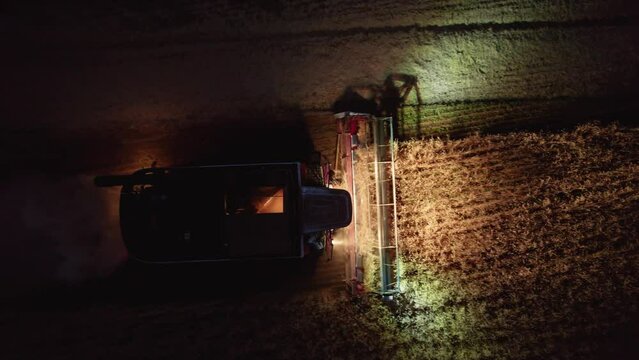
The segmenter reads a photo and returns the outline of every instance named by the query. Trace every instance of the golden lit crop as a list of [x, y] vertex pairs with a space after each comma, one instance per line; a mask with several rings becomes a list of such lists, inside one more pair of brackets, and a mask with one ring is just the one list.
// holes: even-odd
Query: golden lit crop
[[566, 133], [513, 133], [504, 135], [474, 136], [459, 140], [429, 139], [399, 143], [397, 165], [398, 207], [404, 295], [415, 313], [400, 320], [432, 350], [432, 358], [452, 356], [464, 358], [540, 356], [564, 351], [577, 345], [574, 355], [592, 352], [597, 343], [587, 340], [627, 321], [626, 313], [636, 312], [639, 301], [639, 184], [639, 130], [589, 124]]

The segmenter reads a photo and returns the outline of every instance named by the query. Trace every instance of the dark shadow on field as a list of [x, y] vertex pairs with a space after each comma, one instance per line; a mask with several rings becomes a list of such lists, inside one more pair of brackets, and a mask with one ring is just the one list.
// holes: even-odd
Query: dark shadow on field
[[[603, 346], [595, 354], [594, 358], [599, 359], [625, 359], [630, 360], [639, 358], [639, 347], [636, 343], [636, 339], [639, 338], [639, 314], [634, 314], [628, 317], [628, 323], [617, 326], [603, 336], [602, 339]], [[593, 338], [593, 342], [599, 340]]]
[[222, 119], [193, 126], [178, 131], [167, 139], [167, 150], [171, 155], [175, 165], [197, 165], [274, 162], [302, 161], [308, 159], [314, 150], [313, 143], [305, 124], [302, 111], [297, 108], [282, 109], [246, 114], [240, 117], [227, 119]]
[[639, 121], [636, 115], [639, 110], [635, 95], [621, 95], [617, 97], [569, 97], [547, 98], [503, 98], [431, 103], [424, 103], [401, 105], [399, 114], [400, 132], [399, 140], [405, 140], [411, 138], [434, 137], [444, 137], [454, 139], [459, 139], [475, 133], [486, 134], [500, 134], [512, 132], [535, 131], [553, 132], [569, 130], [585, 123], [596, 121], [603, 124], [614, 123], [629, 126], [639, 126]]
[[209, 262], [170, 264], [149, 264], [130, 259], [108, 278], [92, 280], [80, 285], [67, 286], [47, 291], [44, 297], [31, 297], [21, 305], [34, 308], [79, 308], [98, 304], [113, 303], [136, 304], [158, 304], [179, 301], [203, 301], [217, 299], [247, 298], [258, 294], [275, 292], [292, 293], [311, 289], [309, 282], [321, 257], [309, 257], [304, 259], [272, 260], [232, 262]]
[[514, 107], [525, 103], [539, 104], [540, 108], [547, 105], [546, 111], [529, 114], [527, 119], [520, 121], [521, 114], [513, 110], [513, 121], [506, 121], [486, 126], [482, 133], [492, 134], [528, 131], [543, 131], [552, 132], [570, 130], [577, 126], [590, 122], [596, 121], [604, 125], [614, 123], [626, 126], [639, 126], [639, 120], [636, 115], [639, 110], [639, 105], [636, 101], [636, 96], [620, 96], [618, 97], [570, 97], [554, 99], [505, 99], [506, 103]]

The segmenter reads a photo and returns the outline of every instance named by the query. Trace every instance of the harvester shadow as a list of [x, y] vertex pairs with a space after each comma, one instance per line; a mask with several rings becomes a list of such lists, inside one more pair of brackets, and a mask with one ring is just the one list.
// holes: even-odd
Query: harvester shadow
[[288, 108], [280, 111], [246, 115], [238, 118], [216, 120], [184, 129], [169, 138], [166, 145], [176, 165], [201, 165], [276, 162], [305, 161], [313, 153], [314, 147], [303, 117], [301, 110], [294, 108]]
[[[353, 113], [364, 113], [380, 117], [391, 117], [393, 122], [394, 139], [403, 140], [407, 137], [407, 126], [416, 127], [409, 132], [420, 134], [422, 132], [420, 120], [422, 116], [423, 101], [416, 76], [403, 73], [389, 73], [385, 79], [382, 85], [372, 84], [347, 86], [338, 99], [333, 103], [332, 112], [336, 114], [348, 112]], [[406, 113], [405, 108], [414, 109], [409, 117]], [[406, 104], [411, 100], [411, 105]]]

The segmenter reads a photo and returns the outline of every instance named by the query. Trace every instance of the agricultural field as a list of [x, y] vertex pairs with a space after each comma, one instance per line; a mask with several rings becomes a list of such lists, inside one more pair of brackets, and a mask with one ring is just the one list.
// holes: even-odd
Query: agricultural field
[[587, 358], [606, 352], [605, 335], [631, 323], [636, 318], [639, 301], [639, 226], [636, 220], [639, 212], [639, 130], [589, 124], [566, 133], [552, 134], [530, 133], [469, 137], [461, 140], [415, 140], [399, 144], [397, 165], [400, 242], [404, 265], [404, 295], [411, 305], [411, 314], [401, 320], [431, 358], [534, 358], [552, 356]]
[[[46, 304], [40, 308], [0, 309], [0, 329], [4, 334], [6, 358], [136, 358], [171, 359], [179, 358], [394, 359], [637, 359], [639, 287], [639, 227], [636, 220], [639, 209], [639, 129], [589, 124], [564, 133], [538, 133], [522, 132], [499, 135], [476, 135], [457, 140], [431, 139], [400, 142], [397, 148], [398, 217], [403, 292], [394, 303], [384, 304], [375, 293], [351, 299], [338, 283], [305, 291], [272, 288], [267, 280], [246, 284], [254, 290], [190, 297], [172, 291], [168, 281], [161, 281], [160, 291], [141, 300], [132, 292], [108, 293], [79, 306], [72, 304]], [[205, 273], [194, 281], [206, 288], [212, 284]], [[140, 287], [138, 295], [148, 292]]]

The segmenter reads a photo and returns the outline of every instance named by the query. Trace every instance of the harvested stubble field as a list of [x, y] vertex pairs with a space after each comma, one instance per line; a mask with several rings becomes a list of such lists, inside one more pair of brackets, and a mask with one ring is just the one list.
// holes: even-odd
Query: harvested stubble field
[[639, 130], [589, 124], [569, 132], [553, 134], [527, 133], [470, 137], [459, 140], [415, 140], [399, 144], [397, 165], [400, 242], [404, 265], [403, 284], [411, 314], [399, 320], [423, 348], [426, 358], [537, 358], [551, 356], [582, 358], [624, 355], [629, 349], [615, 337], [626, 330], [635, 332], [621, 337], [636, 337], [636, 319], [639, 294]]

